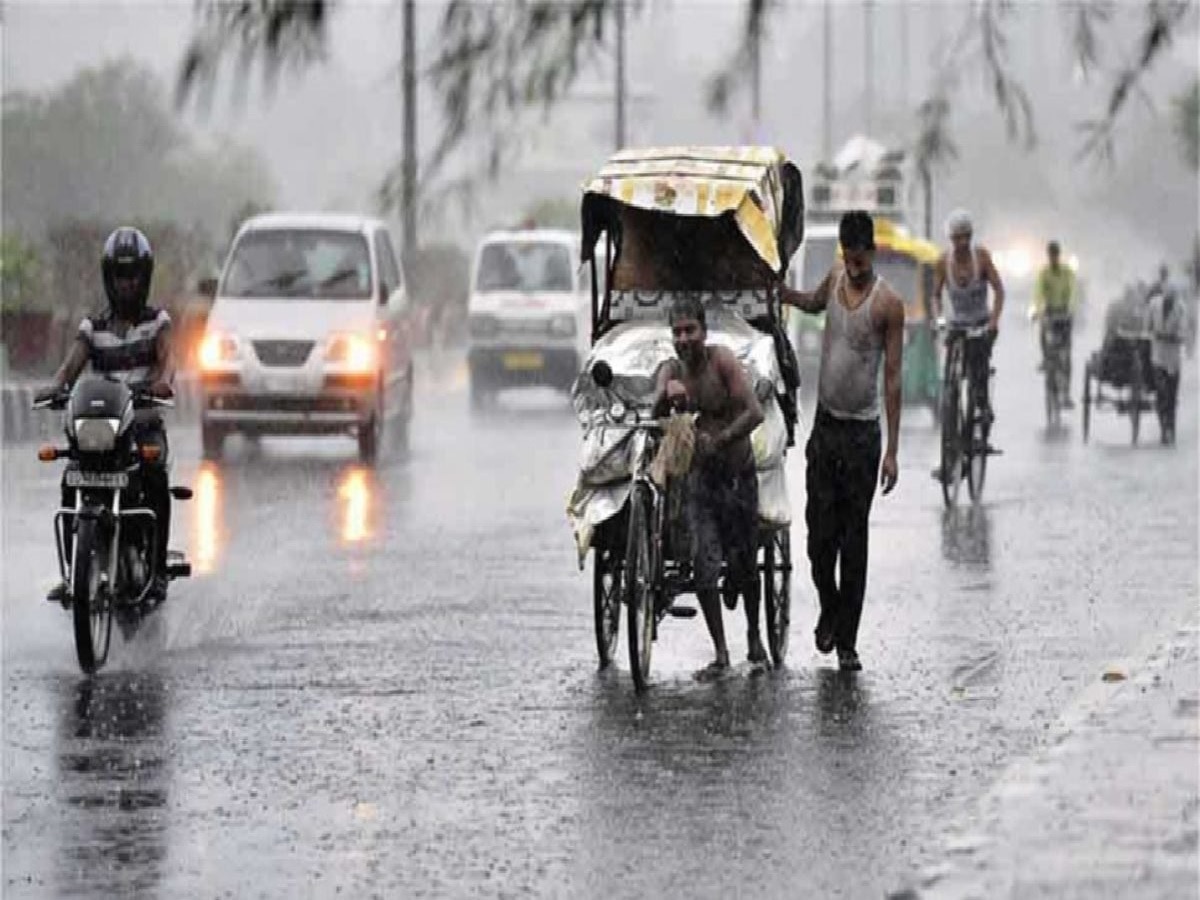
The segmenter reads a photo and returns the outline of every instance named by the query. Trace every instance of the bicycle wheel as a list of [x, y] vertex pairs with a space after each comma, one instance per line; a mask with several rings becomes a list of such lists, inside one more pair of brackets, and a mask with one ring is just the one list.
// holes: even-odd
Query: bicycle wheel
[[961, 393], [961, 344], [956, 341], [947, 348], [942, 392], [941, 435], [941, 482], [944, 501], [947, 507], [956, 506], [962, 473], [962, 446], [961, 442], [962, 424]]
[[981, 499], [985, 480], [988, 454], [987, 450], [989, 431], [975, 386], [971, 385], [967, 400], [965, 439], [967, 458], [966, 466], [969, 495], [973, 503], [978, 503]]
[[1084, 375], [1082, 397], [1082, 436], [1085, 443], [1088, 441], [1090, 428], [1091, 410], [1093, 400], [1091, 390], [1091, 383], [1092, 373], [1090, 363], [1084, 366]]
[[630, 666], [636, 690], [640, 692], [647, 688], [655, 623], [653, 598], [654, 594], [650, 530], [652, 501], [647, 486], [638, 483], [632, 490], [629, 500], [629, 518], [624, 573], [624, 589], [627, 614], [627, 632]]
[[1053, 428], [1057, 426], [1059, 417], [1057, 371], [1048, 367], [1044, 379], [1044, 388], [1046, 423], [1047, 428]]
[[593, 593], [595, 637], [600, 669], [605, 669], [611, 664], [614, 658], [619, 628], [623, 569], [622, 560], [612, 551], [597, 548], [593, 555]]
[[75, 539], [75, 561], [72, 571], [72, 598], [73, 626], [77, 657], [81, 670], [91, 675], [105, 664], [109, 650], [112, 626], [112, 610], [103, 588], [102, 578], [105, 544], [95, 520], [81, 519]]
[[763, 591], [766, 609], [768, 647], [775, 667], [782, 667], [786, 658], [789, 640], [791, 595], [791, 576], [792, 566], [790, 544], [790, 532], [785, 528], [771, 530], [767, 535], [764, 545]]

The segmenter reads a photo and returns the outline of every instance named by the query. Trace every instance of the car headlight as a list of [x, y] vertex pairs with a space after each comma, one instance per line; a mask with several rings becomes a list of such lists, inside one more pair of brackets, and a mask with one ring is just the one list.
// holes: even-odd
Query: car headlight
[[557, 315], [550, 319], [548, 325], [548, 331], [551, 336], [564, 337], [573, 337], [576, 333], [577, 326], [574, 315]]
[[209, 332], [204, 338], [199, 349], [199, 362], [202, 370], [211, 370], [226, 366], [237, 361], [239, 353], [238, 343], [235, 337], [229, 334], [218, 332]]
[[468, 322], [469, 335], [474, 338], [489, 338], [494, 337], [500, 332], [499, 322], [495, 316], [483, 314], [471, 315]]
[[111, 451], [115, 446], [120, 420], [113, 418], [76, 418], [74, 422], [74, 432], [77, 445], [80, 450], [84, 452], [95, 453]]
[[349, 372], [363, 374], [371, 372], [376, 368], [378, 354], [375, 342], [365, 335], [353, 334], [337, 334], [331, 337], [326, 354], [326, 361], [342, 366]]

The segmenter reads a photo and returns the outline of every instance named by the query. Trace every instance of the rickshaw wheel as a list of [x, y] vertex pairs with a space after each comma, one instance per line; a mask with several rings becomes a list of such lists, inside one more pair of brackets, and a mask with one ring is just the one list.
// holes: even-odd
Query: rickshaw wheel
[[791, 595], [791, 579], [792, 565], [790, 545], [790, 531], [786, 528], [768, 530], [764, 544], [763, 589], [766, 611], [768, 646], [775, 667], [782, 667], [785, 661], [789, 642]]
[[651, 653], [655, 626], [653, 573], [651, 563], [651, 545], [650, 523], [651, 502], [647, 487], [640, 484], [634, 486], [629, 498], [629, 518], [624, 573], [624, 589], [627, 614], [627, 633], [630, 668], [636, 690], [642, 693], [648, 686]]
[[1090, 361], [1084, 368], [1083, 378], [1082, 415], [1082, 433], [1083, 441], [1087, 442], [1089, 438], [1092, 398], [1091, 390], [1092, 370]]
[[595, 636], [600, 669], [605, 669], [613, 662], [619, 630], [622, 585], [621, 580], [623, 566], [622, 561], [612, 550], [596, 548], [593, 555], [593, 597]]
[[1129, 406], [1129, 413], [1131, 418], [1132, 436], [1132, 445], [1137, 446], [1139, 437], [1143, 387], [1141, 364], [1135, 352], [1131, 370], [1131, 376]]

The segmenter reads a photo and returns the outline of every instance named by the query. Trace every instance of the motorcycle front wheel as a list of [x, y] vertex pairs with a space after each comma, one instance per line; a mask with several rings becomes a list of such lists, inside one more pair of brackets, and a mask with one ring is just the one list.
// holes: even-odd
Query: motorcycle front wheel
[[91, 674], [100, 669], [106, 661], [110, 645], [112, 626], [112, 607], [104, 591], [102, 578], [105, 543], [95, 520], [84, 519], [79, 521], [74, 550], [75, 563], [72, 572], [72, 608], [75, 644], [78, 662], [83, 673]]

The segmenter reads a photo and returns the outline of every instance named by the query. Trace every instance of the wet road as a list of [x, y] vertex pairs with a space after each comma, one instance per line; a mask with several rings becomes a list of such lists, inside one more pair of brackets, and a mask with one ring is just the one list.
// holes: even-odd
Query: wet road
[[[791, 666], [786, 671], [701, 686], [689, 677], [710, 654], [700, 621], [667, 622], [655, 653], [653, 691], [635, 699], [626, 671], [595, 672], [588, 577], [578, 572], [564, 513], [579, 435], [563, 404], [550, 396], [515, 397], [498, 415], [472, 422], [453, 374], [423, 394], [409, 459], [390, 458], [373, 472], [354, 465], [352, 443], [265, 442], [260, 449], [236, 445], [222, 465], [200, 467], [195, 429], [174, 430], [175, 480], [195, 486], [196, 500], [176, 507], [176, 544], [191, 554], [198, 576], [175, 587], [165, 611], [128, 644], [115, 637], [110, 667], [90, 681], [76, 674], [68, 616], [40, 599], [53, 569], [49, 524], [58, 475], [32, 461], [32, 447], [3, 448], [3, 896], [512, 896], [881, 896], [937, 851], [947, 822], [962, 815], [1012, 762], [1036, 750], [1055, 721], [1117, 659], [1172, 631], [1193, 612], [1197, 590], [1196, 379], [1185, 379], [1178, 448], [1160, 449], [1152, 422], [1143, 447], [1130, 448], [1127, 421], [1102, 412], [1085, 447], [1074, 424], [1065, 434], [1045, 433], [1030, 334], [1012, 324], [1000, 342], [996, 441], [1006, 453], [993, 461], [983, 505], [947, 516], [929, 472], [938, 446], [926, 412], [914, 411], [902, 432], [900, 488], [875, 506], [869, 591], [860, 648], [867, 671], [843, 677], [810, 647], [815, 597], [803, 570], [795, 581]], [[803, 509], [803, 454], [789, 464], [795, 513]], [[729, 618], [736, 657], [746, 653], [739, 613]], [[1095, 339], [1078, 340], [1079, 362]]]

